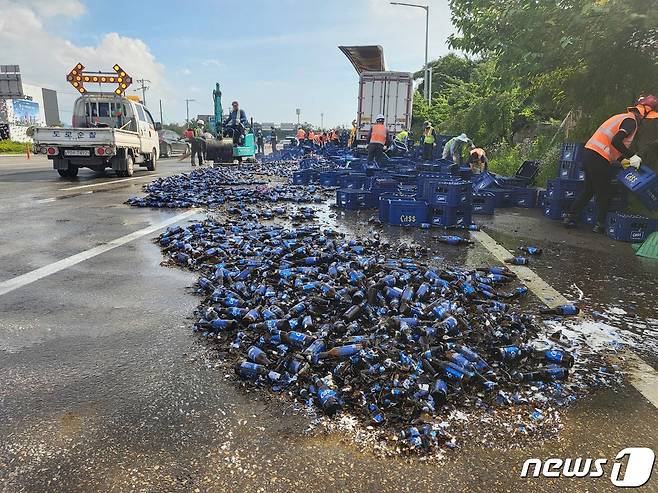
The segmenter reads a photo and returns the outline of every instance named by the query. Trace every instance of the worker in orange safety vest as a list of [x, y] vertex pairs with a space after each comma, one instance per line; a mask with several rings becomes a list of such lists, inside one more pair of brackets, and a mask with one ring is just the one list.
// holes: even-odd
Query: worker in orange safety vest
[[368, 164], [375, 162], [379, 165], [385, 162], [386, 158], [384, 151], [385, 147], [390, 143], [389, 140], [388, 130], [385, 124], [385, 116], [381, 114], [376, 117], [376, 121], [371, 128], [368, 137], [368, 144], [367, 148], [368, 152]]
[[611, 183], [614, 167], [611, 165], [621, 159], [622, 166], [639, 168], [643, 160], [629, 149], [643, 120], [658, 118], [658, 98], [652, 94], [638, 99], [635, 106], [629, 107], [626, 112], [612, 116], [601, 125], [587, 142], [583, 151], [582, 162], [585, 175], [584, 189], [573, 203], [569, 211], [565, 216], [563, 222], [566, 227], [576, 227], [576, 218], [594, 195], [596, 197], [597, 213], [596, 223], [593, 230], [597, 233], [603, 233], [611, 192]]

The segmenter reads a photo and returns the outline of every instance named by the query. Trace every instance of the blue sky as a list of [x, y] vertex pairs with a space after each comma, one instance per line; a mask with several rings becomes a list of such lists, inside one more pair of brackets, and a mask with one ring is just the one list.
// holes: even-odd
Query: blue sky
[[[353, 118], [356, 108], [357, 74], [337, 46], [343, 44], [379, 44], [383, 45], [388, 69], [414, 72], [422, 66], [424, 54], [424, 12], [420, 9], [391, 6], [387, 0], [335, 0], [328, 2], [289, 0], [247, 2], [218, 0], [139, 2], [123, 0], [0, 0], [0, 8], [13, 10], [34, 24], [35, 39], [20, 46], [9, 25], [0, 23], [0, 42], [10, 45], [10, 58], [0, 63], [20, 63], [25, 80], [60, 90], [63, 120], [74, 95], [61, 81], [74, 63], [81, 61], [90, 69], [108, 68], [115, 62], [121, 64], [135, 79], [145, 77], [153, 81], [147, 96], [148, 105], [157, 113], [157, 100], [163, 99], [164, 121], [182, 121], [185, 117], [185, 98], [197, 99], [189, 105], [191, 114], [210, 113], [212, 109], [211, 93], [216, 81], [222, 85], [225, 105], [237, 98], [249, 115], [260, 121], [296, 121], [295, 108], [301, 108], [303, 119], [319, 126], [321, 111], [326, 125], [346, 124]], [[452, 31], [447, 0], [430, 0], [430, 59], [447, 53], [446, 38]], [[42, 64], [44, 45], [49, 58]]]

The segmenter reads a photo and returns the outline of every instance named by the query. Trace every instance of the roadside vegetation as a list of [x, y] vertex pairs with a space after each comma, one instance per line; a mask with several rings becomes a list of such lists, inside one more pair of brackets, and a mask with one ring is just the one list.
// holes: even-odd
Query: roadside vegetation
[[[624, 111], [639, 95], [658, 92], [658, 0], [547, 0], [539, 2], [511, 2], [507, 0], [450, 0], [453, 23], [459, 31], [449, 39], [450, 47], [459, 51], [432, 61], [432, 103], [429, 107], [423, 97], [423, 71], [414, 74], [420, 82], [419, 90], [414, 96], [413, 130], [416, 136], [422, 134], [422, 121], [430, 119], [441, 134], [455, 135], [464, 132], [489, 153], [492, 171], [503, 174], [513, 174], [524, 159], [540, 159], [543, 163], [539, 184], [544, 185], [546, 180], [556, 176], [560, 146], [563, 141], [585, 142], [600, 124], [610, 116]], [[636, 144], [638, 153], [647, 165], [658, 170], [658, 120], [645, 123]]]
[[8, 140], [0, 140], [0, 154], [18, 154], [26, 152], [26, 144], [24, 143]]

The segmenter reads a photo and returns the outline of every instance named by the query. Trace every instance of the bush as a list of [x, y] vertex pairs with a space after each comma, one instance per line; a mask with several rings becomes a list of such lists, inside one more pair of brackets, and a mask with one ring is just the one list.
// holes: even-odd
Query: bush
[[516, 145], [505, 143], [498, 144], [490, 149], [490, 171], [501, 175], [510, 176], [514, 175], [522, 163], [526, 160], [539, 160], [541, 164], [538, 176], [535, 182], [537, 186], [545, 187], [547, 180], [557, 177], [558, 171], [558, 167], [560, 151], [560, 144], [557, 142], [553, 142], [549, 136], [540, 136], [531, 141], [526, 141]]
[[22, 143], [9, 140], [0, 140], [0, 153], [6, 153], [17, 154], [26, 152], [26, 145], [31, 146], [31, 144]]

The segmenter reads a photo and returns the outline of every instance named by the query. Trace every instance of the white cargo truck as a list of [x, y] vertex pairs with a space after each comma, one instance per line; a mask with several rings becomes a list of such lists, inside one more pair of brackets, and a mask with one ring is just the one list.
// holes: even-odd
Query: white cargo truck
[[380, 45], [369, 45], [365, 46], [338, 46], [350, 61], [359, 75], [359, 81], [356, 143], [358, 148], [364, 149], [367, 144], [367, 137], [373, 123], [379, 114], [383, 114], [390, 135], [392, 136], [404, 128], [410, 129], [412, 117], [413, 93], [413, 75], [409, 72], [386, 71], [383, 49]]
[[366, 146], [366, 140], [372, 124], [379, 114], [383, 114], [388, 131], [393, 136], [404, 128], [409, 129], [411, 125], [413, 94], [413, 81], [412, 74], [407, 72], [364, 72], [360, 74], [358, 102], [357, 125], [357, 146]]
[[155, 170], [159, 152], [159, 142], [158, 131], [161, 125], [155, 122], [147, 108], [137, 101], [117, 94], [99, 93], [84, 93], [74, 104], [72, 124], [71, 128], [49, 127], [37, 127], [33, 131], [34, 152], [43, 154], [53, 161], [53, 168], [63, 177], [76, 177], [79, 168], [84, 167], [97, 171], [112, 168], [119, 177], [132, 176], [136, 165], [145, 167], [150, 171]]

